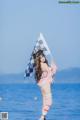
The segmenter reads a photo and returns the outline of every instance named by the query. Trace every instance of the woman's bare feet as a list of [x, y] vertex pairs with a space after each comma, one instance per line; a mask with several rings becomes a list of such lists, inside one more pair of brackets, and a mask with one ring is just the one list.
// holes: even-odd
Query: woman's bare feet
[[45, 116], [43, 115], [42, 114], [39, 120], [45, 120]]

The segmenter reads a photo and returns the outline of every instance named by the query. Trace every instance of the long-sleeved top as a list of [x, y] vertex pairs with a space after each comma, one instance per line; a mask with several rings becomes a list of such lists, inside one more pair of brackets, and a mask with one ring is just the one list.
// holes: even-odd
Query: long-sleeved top
[[53, 65], [50, 67], [49, 68], [47, 71], [43, 71], [41, 78], [38, 83], [38, 86], [42, 87], [43, 86], [48, 82], [49, 83], [53, 83], [53, 77], [52, 77], [56, 72], [57, 68], [56, 65]]

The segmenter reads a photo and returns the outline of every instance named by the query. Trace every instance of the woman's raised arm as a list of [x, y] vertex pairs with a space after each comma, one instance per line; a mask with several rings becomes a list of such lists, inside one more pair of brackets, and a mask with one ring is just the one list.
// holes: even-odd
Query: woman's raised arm
[[53, 60], [51, 63], [51, 69], [52, 75], [56, 73], [57, 69], [58, 69], [55, 63], [54, 62]]

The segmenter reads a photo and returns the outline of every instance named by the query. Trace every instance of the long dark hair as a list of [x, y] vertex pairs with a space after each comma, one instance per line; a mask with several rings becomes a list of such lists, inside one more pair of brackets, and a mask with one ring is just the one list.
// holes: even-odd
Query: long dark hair
[[45, 63], [49, 66], [48, 62], [45, 55], [44, 56], [43, 50], [39, 50], [34, 54], [33, 55], [34, 60], [35, 72], [35, 78], [37, 83], [38, 83], [41, 77], [42, 73], [41, 64], [41, 60], [40, 56], [43, 55], [41, 56], [45, 57], [45, 59], [44, 63]]

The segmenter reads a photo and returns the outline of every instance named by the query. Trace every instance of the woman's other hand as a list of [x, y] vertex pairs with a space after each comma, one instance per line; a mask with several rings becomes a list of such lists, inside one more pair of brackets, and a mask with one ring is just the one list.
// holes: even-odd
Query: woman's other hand
[[52, 74], [55, 74], [58, 68], [57, 67], [55, 63], [54, 62], [53, 60], [51, 63], [51, 68]]

